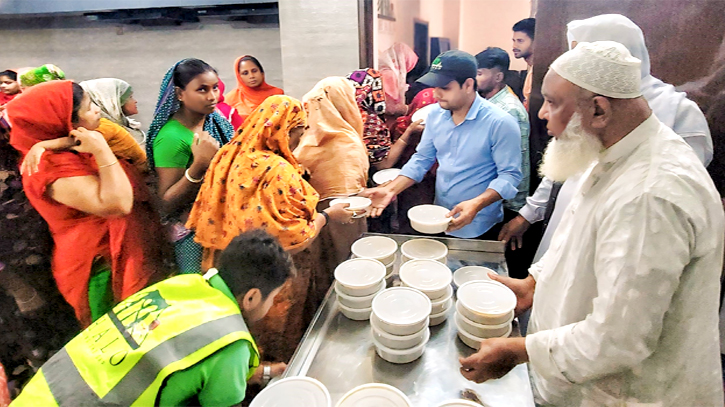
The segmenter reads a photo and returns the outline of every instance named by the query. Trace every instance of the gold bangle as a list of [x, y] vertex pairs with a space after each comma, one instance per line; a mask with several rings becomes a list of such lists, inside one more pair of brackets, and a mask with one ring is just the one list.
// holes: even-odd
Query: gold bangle
[[109, 167], [114, 165], [118, 163], [120, 161], [116, 160], [115, 161], [109, 164], [103, 165], [102, 165], [98, 167], [99, 169]]
[[408, 143], [404, 140], [403, 139], [401, 136], [398, 140], [399, 142], [400, 140], [403, 144], [408, 145]]

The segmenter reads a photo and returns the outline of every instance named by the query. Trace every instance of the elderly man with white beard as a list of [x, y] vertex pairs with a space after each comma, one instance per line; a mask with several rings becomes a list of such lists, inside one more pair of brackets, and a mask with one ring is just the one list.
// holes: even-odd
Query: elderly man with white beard
[[522, 280], [491, 276], [517, 293], [517, 313], [534, 305], [527, 338], [501, 338], [484, 340], [478, 353], [460, 360], [462, 375], [476, 382], [502, 377], [517, 364], [528, 362], [535, 398], [540, 405], [571, 406], [723, 406], [717, 320], [725, 222], [719, 196], [702, 163], [687, 144], [654, 116], [640, 92], [640, 63], [621, 43], [605, 41], [590, 43], [584, 42], [555, 60], [543, 82], [544, 105], [539, 112], [553, 138], [546, 150], [541, 172], [557, 182], [584, 171], [582, 182], [552, 239], [551, 246], [542, 259], [531, 267], [529, 278]]

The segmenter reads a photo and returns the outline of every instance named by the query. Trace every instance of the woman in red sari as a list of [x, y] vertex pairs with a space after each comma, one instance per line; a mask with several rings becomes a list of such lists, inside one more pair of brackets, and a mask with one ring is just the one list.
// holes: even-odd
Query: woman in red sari
[[70, 81], [53, 81], [32, 87], [7, 105], [8, 118], [12, 126], [10, 143], [24, 156], [36, 142], [70, 136], [77, 140], [73, 151], [47, 151], [42, 157], [38, 172], [23, 178], [23, 186], [30, 202], [48, 224], [55, 244], [52, 262], [52, 271], [60, 292], [75, 311], [77, 317], [84, 328], [92, 321], [88, 293], [89, 280], [93, 269], [104, 262], [111, 270], [111, 282], [114, 300], [119, 301], [141, 289], [162, 276], [161, 260], [164, 248], [159, 243], [162, 231], [156, 214], [151, 207], [149, 194], [142, 179], [134, 167], [124, 160], [118, 160], [100, 133], [93, 131], [99, 125], [100, 113], [80, 86]]

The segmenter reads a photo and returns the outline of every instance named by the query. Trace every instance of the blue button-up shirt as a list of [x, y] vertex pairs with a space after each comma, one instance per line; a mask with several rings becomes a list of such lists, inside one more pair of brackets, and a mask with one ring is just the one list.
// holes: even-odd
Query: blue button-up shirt
[[[512, 116], [476, 94], [476, 98], [462, 123], [454, 125], [451, 112], [437, 105], [428, 116], [422, 138], [413, 156], [403, 168], [400, 174], [419, 183], [437, 159], [439, 165], [436, 178], [436, 189], [435, 204], [451, 209], [461, 202], [477, 197], [489, 188], [495, 190], [504, 199], [512, 199], [517, 193], [517, 187], [522, 178], [521, 165], [521, 135], [517, 122]], [[480, 236], [503, 219], [502, 201], [498, 201], [481, 210], [470, 224], [449, 234], [456, 237], [471, 238]]]

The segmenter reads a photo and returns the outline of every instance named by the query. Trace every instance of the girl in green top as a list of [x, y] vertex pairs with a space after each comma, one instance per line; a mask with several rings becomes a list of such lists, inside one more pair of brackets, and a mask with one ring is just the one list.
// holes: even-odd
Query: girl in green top
[[171, 227], [173, 240], [175, 244], [177, 265], [181, 273], [201, 272], [202, 247], [194, 241], [194, 233], [183, 227], [209, 164], [220, 146], [227, 143], [233, 136], [233, 129], [230, 123], [215, 111], [219, 96], [219, 80], [216, 70], [200, 59], [186, 59], [177, 63], [168, 71], [163, 79], [153, 121], [150, 127], [146, 145], [150, 168], [154, 168], [158, 176], [158, 193], [167, 222]]

